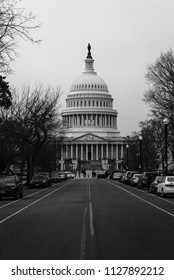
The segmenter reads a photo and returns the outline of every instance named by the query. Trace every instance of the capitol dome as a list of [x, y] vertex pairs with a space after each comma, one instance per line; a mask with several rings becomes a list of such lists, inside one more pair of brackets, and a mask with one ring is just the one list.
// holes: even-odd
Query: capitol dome
[[97, 131], [98, 135], [109, 137], [113, 136], [118, 136], [119, 133], [117, 127], [117, 111], [113, 109], [113, 100], [112, 96], [109, 92], [107, 85], [103, 79], [94, 71], [94, 60], [91, 55], [91, 47], [88, 43], [88, 51], [87, 56], [85, 60], [85, 68], [81, 75], [74, 81], [70, 88], [70, 91], [66, 99], [66, 108], [62, 112], [63, 122], [67, 125], [66, 136], [71, 137], [79, 136], [88, 131], [89, 126], [89, 122], [91, 122], [90, 126], [91, 130]]
[[66, 98], [66, 108], [61, 112], [63, 124], [65, 129], [65, 134], [61, 150], [61, 157], [60, 162], [62, 170], [85, 169], [108, 169], [112, 168], [120, 170], [124, 152], [124, 139], [119, 136], [120, 133], [117, 126], [117, 111], [113, 107], [113, 98], [108, 89], [107, 85], [103, 79], [97, 75], [93, 68], [94, 60], [91, 55], [91, 47], [88, 43], [88, 52], [85, 61], [85, 68], [81, 75], [74, 81]]
[[108, 92], [108, 88], [106, 84], [103, 79], [96, 74], [96, 72], [87, 73], [89, 72], [87, 72], [82, 75], [75, 80], [70, 89], [70, 92], [83, 91]]

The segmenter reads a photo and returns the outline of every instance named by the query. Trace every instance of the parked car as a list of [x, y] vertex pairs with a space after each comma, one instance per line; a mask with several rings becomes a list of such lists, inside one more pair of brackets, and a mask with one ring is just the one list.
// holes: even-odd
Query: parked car
[[52, 180], [51, 176], [49, 172], [39, 172], [38, 175], [42, 175], [46, 177], [47, 177], [49, 185], [50, 187], [52, 184]]
[[73, 172], [69, 171], [65, 171], [64, 173], [66, 174], [68, 180], [69, 179], [74, 179], [75, 178], [75, 174]]
[[35, 175], [34, 175], [30, 183], [30, 186], [33, 187], [49, 187], [50, 185], [49, 179], [48, 176], [47, 176], [43, 174], [37, 174]]
[[147, 188], [148, 190], [150, 189], [150, 185], [156, 176], [156, 173], [154, 172], [143, 172], [141, 177], [139, 179], [137, 186], [140, 190], [141, 189]]
[[139, 173], [136, 171], [126, 171], [126, 173], [124, 177], [123, 183], [130, 185], [130, 179], [134, 176], [132, 175]]
[[64, 180], [62, 181], [67, 180], [67, 176], [65, 172], [59, 172], [59, 174], [61, 178], [61, 180]]
[[150, 187], [149, 192], [155, 194], [156, 194], [157, 186], [157, 185], [163, 181], [164, 177], [165, 176], [156, 176], [155, 178], [150, 185]]
[[120, 172], [113, 172], [111, 176], [111, 179], [115, 180], [119, 180], [122, 176], [122, 173]]
[[61, 182], [61, 178], [59, 172], [57, 171], [52, 171], [51, 176], [51, 181], [54, 182]]
[[140, 177], [142, 177], [142, 174], [139, 174], [135, 173], [131, 179], [130, 177], [130, 186], [137, 186], [138, 182]]
[[97, 178], [105, 178], [106, 177], [105, 174], [105, 170], [98, 170], [97, 173]]
[[0, 200], [3, 197], [14, 197], [15, 199], [22, 198], [23, 196], [23, 184], [21, 183], [19, 178], [17, 174], [10, 175], [6, 175], [4, 174], [0, 176]]
[[162, 182], [157, 185], [156, 195], [162, 195], [160, 196], [165, 197], [167, 195], [172, 195], [170, 194], [174, 195], [174, 176], [164, 176]]

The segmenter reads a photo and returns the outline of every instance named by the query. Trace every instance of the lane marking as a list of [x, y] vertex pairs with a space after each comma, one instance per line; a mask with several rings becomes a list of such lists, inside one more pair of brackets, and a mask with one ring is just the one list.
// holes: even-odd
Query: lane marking
[[154, 204], [150, 202], [149, 202], [146, 200], [142, 198], [141, 198], [138, 196], [132, 193], [127, 190], [124, 189], [117, 185], [110, 182], [110, 181], [106, 181], [118, 188], [124, 191], [137, 198], [150, 205], [154, 207], [155, 208], [156, 208], [161, 211], [173, 217], [174, 217], [174, 214], [171, 213], [167, 211], [162, 208], [161, 208]]
[[92, 204], [91, 193], [90, 180], [88, 180], [88, 184], [89, 196], [89, 218], [90, 230], [90, 234], [93, 238], [94, 234], [94, 230], [93, 219], [93, 215]]
[[85, 260], [86, 258], [86, 242], [87, 238], [86, 231], [86, 223], [87, 211], [87, 207], [85, 207], [83, 219], [82, 235], [81, 245], [80, 254], [80, 260]]
[[38, 202], [39, 202], [45, 198], [58, 191], [68, 184], [70, 183], [68, 181], [67, 183], [63, 185], [59, 188], [47, 194], [39, 199], [38, 199], [35, 201], [29, 204], [16, 212], [7, 217], [2, 220], [0, 220], [0, 224], [1, 224], [11, 218], [23, 211], [33, 205], [37, 203]]

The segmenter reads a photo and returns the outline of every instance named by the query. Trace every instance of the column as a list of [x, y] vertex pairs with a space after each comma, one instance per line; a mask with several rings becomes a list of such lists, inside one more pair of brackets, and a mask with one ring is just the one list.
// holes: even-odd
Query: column
[[88, 160], [88, 144], [86, 144], [86, 160]]
[[102, 128], [102, 115], [100, 115], [100, 125]]
[[98, 144], [96, 144], [96, 160], [98, 160]]
[[73, 145], [71, 143], [71, 159], [73, 159]]
[[74, 124], [75, 120], [75, 116], [73, 114], [72, 121], [72, 127], [76, 126]]
[[61, 145], [61, 160], [63, 160], [63, 145]]
[[101, 159], [103, 159], [103, 144], [101, 144]]
[[108, 144], [106, 144], [106, 157], [108, 160]]
[[66, 149], [65, 154], [67, 160], [68, 157], [68, 145], [66, 145]]
[[113, 159], [113, 144], [111, 144], [111, 159]]
[[91, 160], [93, 160], [94, 159], [93, 154], [93, 144], [91, 144]]
[[83, 144], [81, 144], [81, 160], [83, 160]]
[[121, 159], [123, 159], [123, 144], [121, 144]]
[[118, 160], [118, 145], [116, 143], [116, 160]]
[[84, 115], [82, 113], [82, 126], [84, 126]]
[[76, 158], [78, 161], [78, 145], [76, 143]]
[[105, 128], [107, 125], [107, 116], [105, 114]]

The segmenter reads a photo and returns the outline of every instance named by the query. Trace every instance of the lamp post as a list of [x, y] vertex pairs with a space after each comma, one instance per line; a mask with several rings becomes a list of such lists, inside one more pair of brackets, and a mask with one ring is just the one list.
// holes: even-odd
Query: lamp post
[[129, 157], [128, 153], [129, 145], [127, 143], [126, 148], [126, 170], [130, 169], [129, 168], [129, 160], [128, 155]]
[[139, 172], [142, 173], [142, 138], [143, 140], [142, 135], [140, 135], [139, 138], [140, 152], [139, 165]]
[[167, 117], [163, 120], [165, 131], [165, 174], [167, 177], [168, 171], [168, 127], [169, 119]]

